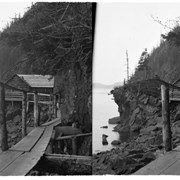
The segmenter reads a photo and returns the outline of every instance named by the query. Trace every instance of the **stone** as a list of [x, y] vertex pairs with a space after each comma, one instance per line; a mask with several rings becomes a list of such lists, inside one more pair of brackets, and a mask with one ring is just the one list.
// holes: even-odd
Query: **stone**
[[149, 98], [147, 98], [149, 97], [145, 98], [143, 103], [146, 105], [148, 102]]
[[144, 109], [143, 107], [144, 111], [146, 111], [147, 114], [152, 115], [156, 110], [156, 108], [152, 106], [148, 105], [146, 105], [145, 107], [144, 105]]
[[143, 157], [142, 156], [142, 160], [141, 158], [139, 162], [141, 162], [142, 164], [142, 162], [146, 164], [147, 164], [152, 161], [156, 159], [156, 155], [152, 152], [149, 152], [145, 153]]
[[103, 126], [100, 128], [108, 128], [108, 126]]
[[128, 155], [129, 158], [138, 159], [142, 158], [144, 155], [143, 153], [140, 153], [136, 154]]
[[154, 105], [156, 105], [158, 100], [159, 99], [152, 97], [154, 96], [150, 96], [149, 99], [149, 104]]
[[179, 134], [180, 136], [180, 121], [175, 122], [172, 126], [172, 130], [174, 135], [175, 134], [177, 138]]
[[180, 120], [180, 110], [179, 108], [175, 115], [175, 116], [174, 120], [175, 118], [175, 122]]
[[133, 132], [139, 132], [141, 128], [140, 126], [136, 125], [137, 126], [132, 126], [130, 130]]
[[144, 128], [140, 130], [140, 133], [143, 134], [150, 134], [151, 132], [156, 130], [158, 128], [155, 126], [151, 126]]
[[[125, 126], [120, 128], [119, 127], [118, 132], [129, 132], [130, 128], [129, 126]], [[114, 129], [115, 129], [115, 128], [114, 127]]]
[[123, 158], [119, 157], [113, 159], [111, 159], [112, 169], [113, 170], [117, 170], [115, 169], [122, 168], [124, 166], [125, 162]]
[[121, 141], [119, 140], [115, 140], [110, 143], [113, 145], [117, 145], [121, 144]]
[[120, 123], [120, 117], [118, 116], [119, 117], [110, 118], [108, 121], [109, 124], [116, 124]]
[[137, 114], [140, 112], [140, 108], [138, 106], [133, 112], [130, 118], [130, 123], [129, 123], [131, 127], [134, 123], [135, 123]]
[[136, 154], [143, 153], [145, 152], [142, 150], [132, 150], [130, 151], [129, 151], [128, 155]]
[[107, 145], [108, 143], [107, 138], [108, 136], [104, 134], [102, 136], [102, 143], [103, 145]]

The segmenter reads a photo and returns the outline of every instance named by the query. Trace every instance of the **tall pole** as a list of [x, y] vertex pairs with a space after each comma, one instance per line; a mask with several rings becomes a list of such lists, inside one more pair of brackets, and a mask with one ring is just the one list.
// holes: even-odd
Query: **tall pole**
[[169, 88], [165, 85], [161, 85], [161, 93], [162, 107], [162, 111], [163, 127], [163, 144], [165, 148], [166, 151], [168, 151], [172, 150], [171, 133], [170, 121], [170, 117], [169, 100]]
[[129, 81], [129, 64], [128, 51], [126, 49], [126, 54], [127, 66], [127, 81]]
[[53, 107], [54, 111], [54, 117], [57, 118], [57, 103], [56, 94], [54, 94], [53, 97], [53, 101], [54, 105], [53, 103], [54, 109]]
[[23, 92], [22, 107], [22, 137], [25, 137], [27, 134], [27, 113], [26, 115], [27, 111], [26, 113], [27, 109], [27, 93], [25, 92]]
[[8, 148], [8, 141], [7, 138], [8, 140], [7, 136], [8, 138], [7, 133], [6, 121], [5, 112], [5, 89], [3, 84], [1, 84], [0, 87], [0, 137], [1, 147], [2, 151], [6, 151]]

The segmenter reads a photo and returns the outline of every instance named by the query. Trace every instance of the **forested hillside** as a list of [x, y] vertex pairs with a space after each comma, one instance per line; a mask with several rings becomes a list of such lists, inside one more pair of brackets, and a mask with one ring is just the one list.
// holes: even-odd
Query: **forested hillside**
[[162, 35], [163, 38], [159, 46], [155, 48], [154, 47], [152, 51], [145, 59], [141, 60], [143, 55], [141, 55], [138, 66], [135, 71], [134, 75], [131, 78], [130, 82], [135, 82], [141, 80], [152, 78], [156, 76], [168, 82], [173, 83], [180, 78], [180, 70], [179, 72], [180, 66], [180, 55], [179, 50], [180, 52], [179, 45], [178, 34], [180, 30], [180, 29], [179, 25], [171, 31], [166, 35]]
[[17, 73], [32, 74], [41, 74], [43, 75], [48, 74], [55, 76], [56, 84], [55, 92], [60, 94], [64, 99], [64, 110], [65, 114], [64, 116], [65, 120], [69, 120], [70, 118], [77, 121], [83, 126], [88, 122], [89, 130], [91, 125], [91, 109], [87, 105], [91, 103], [92, 65], [92, 47], [93, 43], [92, 28], [92, 3], [57, 3], [40, 2], [34, 4], [24, 15], [22, 18], [14, 18], [10, 25], [6, 27], [0, 35], [0, 64], [1, 80], [5, 81], [15, 74]]

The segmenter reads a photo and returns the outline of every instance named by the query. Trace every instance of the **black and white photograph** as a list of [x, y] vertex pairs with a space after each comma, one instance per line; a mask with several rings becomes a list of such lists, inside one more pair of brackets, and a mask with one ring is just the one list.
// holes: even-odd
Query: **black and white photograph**
[[69, 2], [20, 2], [12, 3], [0, 2], [1, 11], [0, 16], [1, 25], [0, 40], [0, 124], [1, 149], [0, 156], [0, 176], [43, 176], [72, 175], [92, 175], [92, 70], [93, 30], [92, 14], [95, 4], [81, 2], [77, 3]]
[[180, 2], [162, 1], [157, 2], [127, 1], [114, 2], [106, 1], [27, 1], [0, 1], [0, 177], [9, 176], [51, 176], [56, 177], [63, 176], [76, 178], [99, 177], [106, 178], [110, 176], [120, 178], [129, 175], [140, 178], [144, 175], [180, 175], [180, 42]]
[[180, 48], [180, 4], [168, 2], [155, 3], [132, 2], [110, 3], [97, 3], [96, 21], [95, 48], [93, 62], [93, 175], [103, 175], [107, 174], [116, 175], [180, 175], [179, 149], [180, 141]]

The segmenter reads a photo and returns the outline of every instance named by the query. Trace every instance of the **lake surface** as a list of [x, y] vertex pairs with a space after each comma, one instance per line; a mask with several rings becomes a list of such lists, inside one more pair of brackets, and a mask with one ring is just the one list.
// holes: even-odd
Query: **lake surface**
[[[109, 93], [111, 89], [100, 89], [94, 88], [93, 91], [93, 153], [97, 153], [103, 151], [109, 150], [113, 148], [114, 146], [110, 145], [113, 140], [117, 140], [121, 138], [120, 137], [119, 133], [115, 132], [112, 131], [115, 125], [112, 125], [108, 124], [108, 119], [110, 118], [119, 116], [117, 104], [112, 100], [113, 96], [107, 94]], [[108, 135], [107, 141], [108, 139], [108, 145], [102, 145], [102, 134], [104, 134]], [[101, 128], [103, 126], [108, 126], [108, 128], [107, 129]]]

